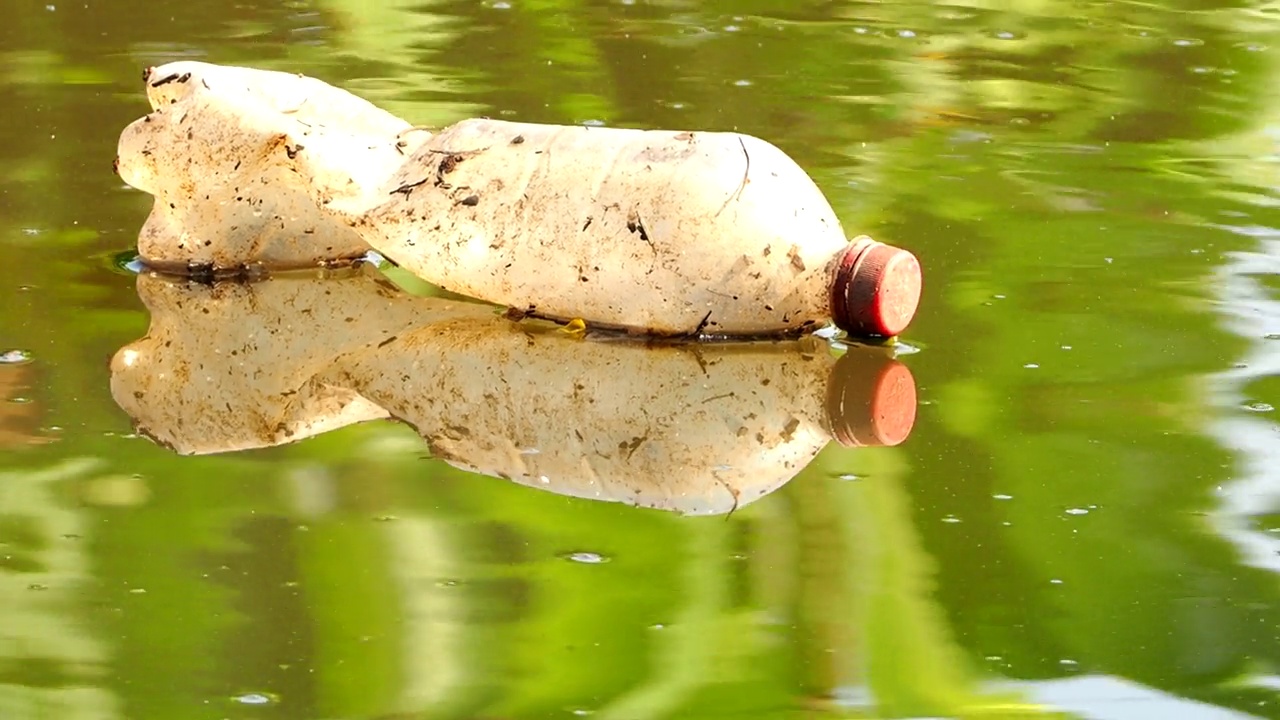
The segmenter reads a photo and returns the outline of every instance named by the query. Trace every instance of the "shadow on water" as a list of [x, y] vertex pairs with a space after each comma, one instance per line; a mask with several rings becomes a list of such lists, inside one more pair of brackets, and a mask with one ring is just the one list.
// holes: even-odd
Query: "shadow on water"
[[[132, 12], [108, 3], [15, 3], [0, 33], [0, 245], [0, 594], [0, 717], [250, 717], [308, 718], [779, 717], [1278, 717], [1278, 562], [1276, 218], [1277, 19], [1267, 6], [1234, 3], [883, 3], [359, 2], [319, 0], [294, 3], [154, 3]], [[387, 267], [392, 289], [369, 272], [246, 286], [192, 286], [122, 271], [151, 203], [110, 174], [118, 132], [145, 110], [136, 88], [141, 67], [186, 57], [304, 72], [353, 90], [400, 116], [435, 126], [476, 114], [543, 122], [741, 130], [773, 140], [810, 170], [848, 228], [914, 250], [929, 273], [920, 315], [896, 360], [856, 347], [837, 359], [824, 344], [647, 352], [497, 320]], [[861, 404], [894, 363], [907, 367], [919, 403], [909, 437], [895, 446], [848, 448], [831, 441], [830, 378], [858, 358], [870, 361], [840, 382]], [[351, 294], [352, 321], [298, 316], [321, 290]], [[576, 402], [577, 385], [606, 397], [612, 407]], [[228, 347], [252, 335], [260, 351], [246, 360]], [[635, 503], [720, 514], [706, 518], [632, 507]], [[582, 463], [591, 450], [632, 464]], [[182, 455], [135, 434], [135, 420]]]

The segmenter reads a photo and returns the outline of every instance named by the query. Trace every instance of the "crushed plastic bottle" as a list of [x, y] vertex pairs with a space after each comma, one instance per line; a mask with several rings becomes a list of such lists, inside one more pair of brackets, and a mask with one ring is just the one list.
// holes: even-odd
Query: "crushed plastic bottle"
[[908, 369], [884, 348], [854, 348], [838, 358], [816, 337], [773, 343], [671, 344], [649, 347], [633, 342], [573, 337], [544, 322], [511, 323], [491, 306], [413, 296], [391, 289], [372, 272], [345, 272], [336, 278], [305, 277], [300, 273], [252, 284], [192, 283], [149, 273], [138, 277], [138, 290], [153, 315], [147, 335], [117, 351], [111, 366], [112, 395], [145, 436], [181, 454], [208, 454], [279, 445], [360, 422], [391, 417], [415, 428], [433, 455], [457, 467], [560, 494], [696, 514], [729, 512], [783, 486], [833, 440], [855, 447], [897, 445], [910, 435], [916, 412], [915, 384]]
[[861, 237], [849, 242], [824, 194], [791, 158], [764, 140], [736, 133], [663, 131], [527, 124], [485, 119], [464, 120], [435, 134], [412, 127], [346, 92], [302, 76], [182, 61], [156, 68], [148, 76], [147, 90], [154, 112], [126, 128], [120, 143], [119, 169], [125, 181], [157, 196], [157, 206], [139, 244], [144, 259], [170, 265], [191, 261], [228, 264], [308, 260], [357, 253], [362, 242], [416, 275], [443, 288], [540, 317], [670, 336], [746, 336], [803, 333], [831, 321], [856, 336], [894, 336], [914, 318], [921, 291], [921, 266], [910, 252]]
[[127, 184], [155, 196], [155, 204], [138, 237], [139, 255], [150, 268], [182, 272], [195, 267], [227, 272], [258, 264], [273, 269], [306, 267], [363, 256], [370, 250], [357, 231], [317, 206], [307, 185], [290, 167], [290, 159], [308, 150], [301, 128], [314, 130], [313, 152], [321, 152], [319, 137], [335, 143], [323, 149], [337, 161], [355, 144], [359, 159], [348, 168], [353, 182], [378, 183], [404, 160], [390, 139], [410, 128], [408, 123], [349, 93], [311, 78], [279, 72], [184, 62], [146, 70], [143, 83], [153, 112], [127, 126], [120, 136], [115, 170]]

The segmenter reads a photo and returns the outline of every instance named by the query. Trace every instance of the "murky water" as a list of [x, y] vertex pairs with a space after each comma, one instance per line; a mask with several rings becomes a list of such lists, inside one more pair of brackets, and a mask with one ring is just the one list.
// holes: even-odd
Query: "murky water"
[[[1280, 124], [1280, 14], [1267, 2], [1102, 3], [465, 2], [9, 3], [0, 13], [0, 455], [0, 718], [547, 718], [978, 717], [1185, 718], [1280, 717], [1280, 281]], [[648, 353], [548, 334], [520, 338], [470, 319], [449, 300], [391, 270], [392, 289], [373, 271], [279, 280], [266, 298], [141, 278], [121, 267], [151, 204], [110, 172], [117, 133], [145, 111], [140, 68], [186, 57], [304, 72], [353, 90], [415, 123], [440, 125], [475, 114], [547, 122], [746, 131], [776, 142], [811, 171], [849, 228], [914, 250], [929, 273], [922, 309], [897, 360], [862, 354], [838, 367], [822, 345]], [[891, 376], [907, 379], [919, 402], [913, 428], [898, 447], [849, 448], [832, 441], [832, 426], [866, 434], [866, 422], [834, 413]], [[237, 337], [268, 327], [286, 330], [254, 356], [227, 355]], [[762, 389], [716, 416], [697, 409], [753, 381]], [[373, 346], [412, 329], [374, 357], [333, 366], [344, 348]], [[364, 312], [337, 318], [329, 292]], [[580, 394], [614, 398], [608, 407], [579, 402]], [[758, 440], [777, 417], [786, 433]], [[390, 409], [416, 427], [379, 419]]]

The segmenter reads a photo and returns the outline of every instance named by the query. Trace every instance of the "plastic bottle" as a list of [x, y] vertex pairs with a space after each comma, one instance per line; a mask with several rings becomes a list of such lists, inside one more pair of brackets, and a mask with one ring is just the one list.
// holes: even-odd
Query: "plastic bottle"
[[[210, 182], [244, 199], [241, 185], [226, 179], [250, 162], [291, 194], [280, 220], [319, 223], [295, 203], [297, 191], [310, 192], [325, 218], [348, 224], [365, 243], [414, 274], [448, 290], [541, 316], [662, 335], [768, 335], [804, 332], [830, 320], [857, 336], [893, 336], [905, 329], [916, 311], [921, 289], [921, 266], [909, 252], [860, 237], [850, 243], [823, 193], [794, 161], [766, 141], [735, 133], [654, 131], [527, 124], [483, 119], [462, 121], [436, 134], [409, 130], [383, 118], [365, 120], [372, 111], [363, 100], [303, 77], [294, 88], [281, 73], [263, 74], [271, 92], [253, 89], [257, 71], [181, 61], [155, 69], [150, 77], [188, 79], [147, 89], [156, 112], [182, 119], [131, 125], [121, 144], [121, 167], [146, 166], [162, 179], [165, 165], [134, 151], [149, 133], [161, 133], [169, 143], [179, 124], [208, 146], [188, 162], [210, 164]], [[199, 189], [177, 187], [169, 195], [191, 195], [190, 206], [200, 206]], [[273, 184], [252, 185], [258, 204], [273, 193]], [[287, 93], [288, 107], [262, 98]], [[307, 120], [295, 108], [320, 108]], [[158, 188], [164, 179], [136, 185]]]

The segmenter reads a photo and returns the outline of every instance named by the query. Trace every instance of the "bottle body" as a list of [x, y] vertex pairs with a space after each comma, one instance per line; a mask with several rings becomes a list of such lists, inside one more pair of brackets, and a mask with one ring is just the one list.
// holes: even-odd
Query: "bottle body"
[[799, 331], [824, 323], [831, 315], [831, 288], [836, 262], [849, 244], [830, 205], [808, 175], [771, 143], [740, 134], [655, 131], [542, 125], [470, 119], [445, 129], [420, 146], [383, 188], [384, 202], [359, 216], [355, 226], [373, 248], [422, 278], [456, 292], [561, 320], [581, 318], [591, 323], [673, 335], [698, 333], [744, 335]]

